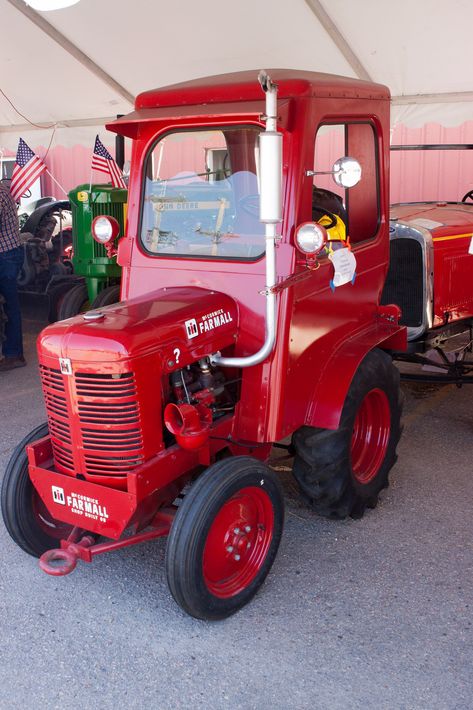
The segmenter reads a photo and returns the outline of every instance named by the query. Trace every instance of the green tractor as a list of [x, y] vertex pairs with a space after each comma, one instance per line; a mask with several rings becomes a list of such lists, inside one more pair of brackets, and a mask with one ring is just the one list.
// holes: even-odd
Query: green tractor
[[124, 236], [128, 193], [126, 189], [112, 187], [111, 185], [91, 185], [85, 184], [77, 187], [69, 193], [72, 212], [73, 234], [73, 253], [72, 260], [74, 273], [71, 278], [75, 280], [71, 287], [71, 280], [65, 280], [57, 291], [55, 308], [57, 320], [69, 318], [87, 310], [101, 307], [119, 301], [120, 291], [121, 268], [117, 263], [115, 257], [108, 257], [106, 248], [100, 244], [92, 237], [91, 228], [93, 219], [100, 214], [115, 217], [120, 227], [119, 237]]

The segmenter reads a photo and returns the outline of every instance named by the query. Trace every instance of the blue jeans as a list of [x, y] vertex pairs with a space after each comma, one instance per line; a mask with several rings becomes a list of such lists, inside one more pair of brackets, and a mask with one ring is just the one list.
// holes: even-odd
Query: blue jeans
[[19, 357], [23, 355], [22, 332], [21, 315], [17, 284], [17, 278], [23, 262], [24, 254], [23, 246], [4, 252], [0, 252], [0, 294], [4, 296], [6, 302], [4, 308], [8, 319], [6, 325], [5, 332], [6, 338], [2, 345], [2, 349], [4, 357]]

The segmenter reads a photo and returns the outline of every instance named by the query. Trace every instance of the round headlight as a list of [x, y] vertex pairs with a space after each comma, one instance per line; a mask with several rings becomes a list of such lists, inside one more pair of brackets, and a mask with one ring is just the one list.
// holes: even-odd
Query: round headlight
[[323, 226], [317, 223], [308, 222], [298, 226], [296, 233], [296, 244], [298, 248], [303, 254], [310, 255], [314, 255], [319, 253], [325, 245], [327, 240], [327, 231]]
[[120, 231], [120, 226], [118, 222], [114, 217], [106, 216], [98, 216], [94, 218], [91, 228], [92, 235], [97, 242], [104, 245], [115, 239], [118, 235]]

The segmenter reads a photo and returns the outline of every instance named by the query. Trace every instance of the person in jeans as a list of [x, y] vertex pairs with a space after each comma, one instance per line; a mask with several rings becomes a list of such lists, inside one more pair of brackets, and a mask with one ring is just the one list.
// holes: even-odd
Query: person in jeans
[[23, 249], [20, 243], [19, 225], [16, 205], [7, 187], [0, 181], [0, 293], [5, 299], [4, 309], [6, 313], [7, 319], [5, 330], [5, 341], [1, 343], [3, 356], [0, 360], [0, 372], [6, 371], [26, 365], [23, 352], [21, 313], [17, 285], [17, 277], [23, 262]]

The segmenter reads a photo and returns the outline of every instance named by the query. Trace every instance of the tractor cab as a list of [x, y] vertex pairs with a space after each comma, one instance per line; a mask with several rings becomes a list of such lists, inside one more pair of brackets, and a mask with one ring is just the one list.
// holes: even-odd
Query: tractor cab
[[[276, 555], [283, 525], [283, 499], [277, 476], [268, 464], [272, 445], [291, 436], [295, 477], [306, 500], [318, 512], [329, 517], [361, 516], [367, 507], [374, 507], [395, 461], [400, 429], [399, 375], [389, 353], [405, 346], [406, 334], [397, 305], [379, 305], [389, 259], [388, 195], [389, 93], [385, 86], [304, 71], [277, 70], [216, 76], [144, 93], [136, 98], [135, 110], [108, 127], [133, 141], [125, 238], [119, 241], [117, 259], [122, 268], [121, 301], [47, 327], [38, 338], [38, 354], [48, 422], [30, 434], [17, 449], [4, 480], [2, 508], [9, 533], [24, 550], [40, 557], [41, 568], [49, 574], [68, 574], [78, 563], [110, 550], [169, 534], [165, 570], [173, 597], [191, 615], [212, 620], [230, 615], [250, 600], [264, 580]], [[96, 215], [91, 230], [110, 255], [120, 227], [111, 214]]]

